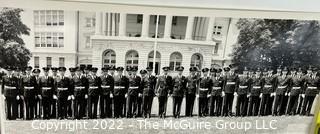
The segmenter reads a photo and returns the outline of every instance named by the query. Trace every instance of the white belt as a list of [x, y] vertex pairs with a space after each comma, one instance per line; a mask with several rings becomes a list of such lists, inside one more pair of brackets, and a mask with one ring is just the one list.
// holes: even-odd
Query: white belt
[[294, 87], [291, 89], [300, 89], [300, 87]]
[[110, 88], [110, 86], [100, 86], [103, 88]]
[[271, 86], [273, 85], [264, 85], [264, 87], [269, 88], [273, 87]]
[[253, 88], [257, 89], [258, 88], [262, 88], [259, 86], [253, 86]]
[[280, 86], [277, 88], [281, 88], [282, 89], [287, 87], [285, 86]]
[[239, 86], [239, 88], [247, 88], [249, 86]]
[[217, 90], [221, 89], [221, 87], [212, 87], [212, 89]]
[[50, 90], [52, 88], [50, 87], [42, 87], [43, 90]]
[[86, 87], [75, 87], [75, 89], [84, 89]]
[[16, 87], [6, 86], [5, 85], [5, 89], [16, 89]]
[[225, 84], [230, 85], [234, 85], [236, 83], [234, 82], [228, 82]]
[[68, 88], [56, 88], [59, 90], [68, 90]]
[[98, 87], [89, 87], [89, 89], [98, 89]]
[[199, 90], [204, 91], [208, 90], [208, 88], [199, 88]]
[[317, 89], [317, 87], [307, 87], [310, 89]]
[[29, 89], [34, 89], [34, 87], [24, 87], [24, 89], [26, 89], [31, 90]]
[[129, 89], [138, 89], [140, 87], [129, 87]]
[[126, 88], [123, 86], [116, 86], [113, 88], [117, 89]]

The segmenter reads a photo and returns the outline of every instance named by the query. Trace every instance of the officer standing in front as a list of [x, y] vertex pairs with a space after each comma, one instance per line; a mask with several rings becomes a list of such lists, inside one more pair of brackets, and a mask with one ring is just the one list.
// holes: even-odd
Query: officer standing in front
[[142, 92], [140, 86], [141, 81], [141, 77], [140, 77], [136, 75], [138, 68], [136, 67], [132, 67], [130, 68], [131, 74], [129, 77], [129, 86], [127, 100], [128, 100], [127, 109], [127, 118], [137, 117], [138, 113], [138, 102], [137, 102], [139, 94], [143, 93]]
[[239, 83], [239, 79], [237, 75], [236, 75], [230, 70], [234, 68], [226, 67], [224, 68], [225, 74], [224, 78], [223, 87], [222, 96], [224, 97], [223, 104], [223, 116], [231, 116], [232, 114], [232, 107], [234, 96], [234, 94], [238, 87]]
[[320, 75], [316, 68], [313, 68], [312, 73], [307, 77], [306, 82], [307, 87], [306, 90], [303, 95], [304, 97], [304, 101], [302, 106], [302, 110], [301, 114], [304, 115], [310, 116], [312, 114], [310, 113], [315, 97], [319, 94], [320, 86]]
[[186, 79], [182, 74], [184, 67], [180, 66], [181, 67], [177, 67], [178, 75], [172, 79], [174, 84], [172, 92], [173, 104], [173, 116], [176, 118], [180, 118], [180, 114], [182, 101], [185, 93], [186, 91]]
[[142, 91], [142, 101], [143, 117], [146, 118], [150, 118], [151, 116], [151, 111], [153, 100], [153, 98], [155, 95], [156, 77], [152, 75], [152, 68], [150, 67], [148, 67], [147, 70], [141, 70], [140, 73], [142, 78], [141, 82], [140, 87]]
[[236, 116], [246, 116], [247, 110], [247, 106], [248, 102], [247, 95], [251, 86], [252, 82], [252, 80], [249, 75], [248, 71], [249, 70], [245, 67], [242, 75], [239, 75], [239, 87], [236, 92], [237, 94], [236, 114]]
[[159, 117], [161, 118], [165, 118], [166, 116], [167, 101], [168, 97], [168, 93], [172, 92], [173, 85], [173, 81], [172, 77], [168, 75], [169, 67], [163, 67], [163, 75], [158, 77], [156, 87], [156, 95], [158, 96], [159, 108]]
[[114, 114], [115, 118], [121, 118], [125, 117], [126, 98], [127, 93], [129, 85], [129, 82], [127, 77], [125, 76], [123, 76], [123, 72], [124, 68], [122, 67], [117, 67], [117, 76], [114, 77], [114, 96]]
[[6, 68], [7, 72], [7, 75], [3, 77], [2, 82], [3, 96], [4, 94], [6, 104], [7, 114], [6, 118], [9, 120], [14, 120], [17, 118], [18, 112], [17, 102], [18, 92], [18, 81], [17, 77], [13, 75], [14, 68], [10, 67], [8, 67]]
[[[210, 96], [208, 95], [211, 95], [212, 81], [208, 75], [209, 69], [207, 68], [203, 68], [202, 70], [203, 74], [203, 78], [202, 76], [199, 81], [198, 96], [199, 96], [198, 99], [199, 106], [198, 109], [198, 116], [200, 117], [207, 116], [208, 106], [208, 99]], [[214, 72], [216, 71], [214, 70], [213, 70]]]
[[272, 72], [273, 72], [271, 68], [269, 68], [268, 67], [267, 72], [265, 72], [263, 77], [262, 80], [263, 85], [264, 85], [262, 90], [262, 94], [260, 110], [260, 115], [263, 116], [270, 115], [272, 112], [272, 103], [269, 102], [272, 102], [272, 98], [271, 94], [274, 92], [275, 88], [274, 84], [276, 80], [275, 79], [273, 76]]
[[197, 70], [197, 68], [195, 67], [190, 67], [189, 72], [190, 70], [190, 74], [187, 78], [187, 83], [186, 100], [186, 104], [185, 115], [188, 117], [192, 117], [193, 113], [193, 109], [196, 96], [196, 92], [198, 87], [198, 80], [199, 80], [198, 78], [195, 74]]
[[262, 82], [261, 81], [261, 72], [259, 68], [258, 68], [255, 73], [252, 77], [252, 85], [249, 89], [249, 95], [248, 93], [249, 99], [249, 103], [248, 116], [257, 116], [259, 112], [260, 102], [260, 94], [262, 97], [261, 90], [262, 92], [262, 87], [264, 86]]
[[58, 77], [58, 72], [57, 74], [58, 68], [54, 67], [51, 67], [52, 75], [53, 81], [54, 79], [53, 91], [53, 95], [51, 99], [51, 105], [52, 109], [51, 114], [51, 118], [57, 118], [57, 98], [58, 100], [57, 95], [57, 90], [56, 81]]
[[40, 87], [42, 99], [43, 119], [50, 119], [51, 111], [51, 99], [53, 95], [54, 79], [50, 76], [48, 75], [49, 71], [49, 68], [47, 67], [43, 67], [44, 76], [41, 76], [40, 79]]
[[70, 79], [67, 77], [65, 75], [66, 68], [64, 67], [60, 67], [59, 70], [60, 76], [57, 78], [56, 83], [57, 89], [58, 107], [58, 115], [59, 119], [66, 119], [67, 117], [67, 107], [68, 109], [67, 101], [68, 97], [70, 94], [69, 87], [70, 89]]
[[101, 77], [100, 75], [101, 83], [101, 87], [102, 91], [100, 98], [100, 108], [101, 118], [107, 118], [105, 117], [111, 118], [112, 116], [112, 102], [114, 86], [114, 78], [110, 75], [108, 73], [109, 67], [103, 67], [102, 69], [101, 67], [102, 73]]
[[26, 68], [26, 74], [23, 78], [23, 80], [24, 96], [26, 111], [26, 120], [30, 120], [34, 118], [35, 101], [36, 94], [35, 87], [36, 83], [37, 85], [36, 79], [35, 77], [31, 75], [31, 72], [32, 68], [33, 67], [29, 66], [27, 67]]
[[85, 76], [83, 75], [82, 74], [84, 67], [77, 67], [76, 70], [76, 76], [71, 79], [74, 87], [74, 91], [73, 93], [74, 97], [73, 112], [75, 119], [81, 119], [85, 116], [86, 104], [85, 96], [87, 92], [86, 90], [88, 86], [88, 82]]
[[101, 91], [101, 78], [96, 75], [98, 68], [94, 67], [93, 66], [91, 70], [91, 74], [88, 78], [88, 86], [89, 84], [88, 93], [88, 114], [90, 119], [96, 119], [97, 117], [97, 111], [98, 102]]
[[17, 99], [18, 111], [19, 113], [18, 112], [18, 116], [17, 118], [23, 119], [24, 117], [24, 104], [23, 89], [23, 69], [22, 69], [18, 67], [17, 67], [15, 72], [17, 79], [18, 82], [17, 83], [18, 94]]

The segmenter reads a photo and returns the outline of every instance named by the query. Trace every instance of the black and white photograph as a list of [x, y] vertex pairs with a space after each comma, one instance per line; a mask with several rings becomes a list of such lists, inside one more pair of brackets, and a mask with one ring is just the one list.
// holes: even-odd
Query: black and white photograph
[[54, 0], [32, 0], [23, 4], [12, 4], [5, 2], [0, 8], [0, 133], [10, 134], [29, 133], [39, 134], [44, 133], [240, 133], [254, 134], [259, 133], [320, 133], [320, 104], [319, 99], [320, 81], [320, 13], [311, 11], [281, 11], [250, 9], [215, 8], [199, 3], [192, 6], [195, 1], [189, 0], [185, 2], [187, 6], [164, 3], [154, 0], [150, 3], [143, 1], [120, 2], [103, 0], [58, 1]]

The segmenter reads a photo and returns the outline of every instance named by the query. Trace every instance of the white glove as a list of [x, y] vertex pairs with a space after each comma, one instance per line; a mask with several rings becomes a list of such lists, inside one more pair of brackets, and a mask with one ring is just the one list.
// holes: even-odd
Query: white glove
[[196, 97], [199, 98], [199, 94], [196, 94]]
[[248, 98], [252, 95], [250, 94], [251, 93], [247, 94], [247, 98]]
[[259, 98], [262, 98], [262, 92], [259, 96]]
[[42, 99], [42, 96], [40, 95], [37, 96], [39, 97], [37, 98]]
[[68, 96], [67, 100], [71, 100], [71, 96]]
[[234, 92], [234, 96], [238, 96], [237, 92]]
[[110, 98], [113, 98], [113, 94], [110, 94]]
[[87, 93], [85, 96], [85, 99], [89, 98], [88, 97]]
[[212, 94], [208, 94], [207, 97], [210, 97], [211, 95]]
[[289, 91], [288, 96], [290, 96], [290, 92]]
[[305, 98], [305, 94], [301, 94], [302, 98]]
[[53, 99], [57, 100], [58, 99], [56, 95], [53, 95]]
[[288, 96], [288, 93], [285, 93], [285, 96]]
[[125, 98], [127, 98], [127, 96], [129, 95], [125, 94]]
[[75, 99], [74, 95], [71, 95], [71, 99], [74, 100]]
[[139, 92], [138, 97], [142, 97], [142, 94], [140, 93]]
[[16, 97], [16, 100], [20, 100], [20, 98], [18, 94]]
[[223, 90], [222, 95], [222, 97], [225, 96], [225, 92]]

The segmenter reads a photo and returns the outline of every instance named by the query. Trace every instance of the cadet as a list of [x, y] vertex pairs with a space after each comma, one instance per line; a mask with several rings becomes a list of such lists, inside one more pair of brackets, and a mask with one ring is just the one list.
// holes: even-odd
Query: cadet
[[185, 112], [186, 116], [191, 117], [192, 117], [193, 113], [194, 101], [195, 101], [196, 93], [198, 86], [198, 77], [194, 74], [197, 72], [197, 68], [195, 67], [190, 67], [189, 72], [190, 70], [190, 74], [187, 78], [187, 83], [186, 100], [186, 107]]
[[208, 68], [204, 68], [202, 69], [203, 75], [204, 76], [200, 78], [198, 91], [199, 99], [198, 116], [200, 117], [205, 116], [207, 115], [208, 105], [208, 95], [212, 94], [211, 93], [212, 81], [209, 77], [208, 74], [209, 69]]
[[141, 70], [140, 73], [142, 77], [141, 84], [140, 86], [142, 90], [142, 101], [143, 117], [146, 118], [150, 118], [151, 116], [151, 111], [153, 100], [153, 98], [155, 95], [156, 77], [152, 75], [152, 69], [151, 67], [147, 67], [147, 71], [145, 70]]
[[260, 110], [260, 115], [264, 116], [269, 115], [272, 113], [272, 101], [271, 95], [274, 91], [275, 90], [275, 86], [274, 84], [276, 80], [273, 76], [272, 71], [273, 73], [272, 69], [268, 68], [270, 69], [265, 69], [265, 72], [261, 81], [262, 81], [263, 85], [264, 85], [262, 89], [262, 94]]
[[48, 119], [50, 118], [51, 110], [51, 99], [53, 95], [54, 79], [50, 76], [48, 76], [49, 70], [49, 68], [47, 67], [43, 67], [45, 68], [42, 68], [44, 72], [44, 76], [40, 77], [40, 88], [42, 97], [43, 117], [44, 119]]
[[177, 67], [178, 74], [177, 76], [173, 78], [173, 88], [172, 92], [173, 102], [173, 115], [175, 118], [179, 118], [180, 117], [181, 105], [185, 92], [186, 88], [186, 79], [182, 74], [182, 73], [184, 69], [181, 65], [180, 67]]
[[56, 80], [57, 93], [58, 103], [58, 115], [59, 119], [66, 119], [67, 117], [67, 106], [68, 108], [67, 101], [68, 97], [70, 94], [70, 89], [69, 91], [70, 85], [70, 79], [67, 77], [65, 75], [66, 68], [64, 67], [59, 67], [59, 71], [60, 75]]
[[72, 67], [70, 67], [69, 69], [70, 75], [70, 79], [69, 77], [70, 81], [69, 86], [70, 86], [69, 90], [70, 94], [68, 97], [67, 102], [68, 108], [67, 112], [68, 116], [74, 118], [74, 114], [72, 113], [74, 113], [73, 109], [74, 95], [73, 96], [74, 90], [74, 82], [73, 80], [75, 76], [76, 78], [75, 72], [76, 68]]
[[[222, 95], [224, 98], [223, 103], [223, 116], [231, 116], [232, 114], [232, 106], [234, 97], [234, 93], [237, 89], [239, 84], [239, 80], [238, 76], [234, 74], [231, 70], [230, 66], [224, 68], [225, 74], [224, 78]], [[232, 69], [233, 71], [233, 68]]]
[[131, 74], [129, 77], [129, 86], [127, 99], [128, 101], [127, 118], [129, 118], [136, 117], [138, 114], [138, 102], [137, 102], [139, 94], [141, 97], [142, 91], [142, 90], [140, 86], [141, 81], [141, 77], [140, 77], [136, 75], [138, 68], [136, 67], [132, 67], [130, 68]]
[[158, 97], [159, 107], [159, 117], [161, 118], [165, 118], [166, 116], [167, 101], [168, 97], [168, 93], [171, 92], [171, 91], [173, 87], [173, 82], [172, 77], [168, 75], [169, 67], [163, 67], [163, 75], [158, 77], [156, 87], [156, 93]]
[[101, 113], [100, 117], [103, 118], [107, 118], [105, 117], [111, 118], [112, 116], [112, 102], [114, 86], [114, 78], [110, 75], [108, 73], [109, 67], [103, 67], [102, 69], [101, 67], [102, 73], [101, 77], [100, 75], [101, 82], [101, 86], [102, 92], [100, 98], [100, 113]]
[[211, 68], [210, 71], [211, 75], [212, 87], [211, 91], [210, 106], [210, 116], [220, 116], [221, 114], [222, 104], [222, 100], [223, 100], [221, 96], [223, 83], [222, 84], [223, 78], [221, 75], [222, 70], [221, 68], [215, 69], [216, 68]]
[[54, 67], [51, 67], [52, 75], [53, 81], [54, 79], [53, 90], [53, 95], [51, 99], [51, 103], [52, 107], [51, 105], [52, 109], [51, 114], [51, 118], [57, 118], [57, 92], [56, 81], [58, 77], [57, 72], [58, 68]]
[[[285, 94], [287, 91], [288, 81], [287, 72], [287, 68], [285, 68], [282, 70], [282, 74], [277, 77], [276, 87], [277, 87], [275, 91], [275, 97], [274, 102], [273, 115], [283, 115], [285, 111], [286, 105], [284, 102], [284, 98]], [[278, 74], [280, 73], [278, 72], [277, 72]]]
[[86, 77], [83, 75], [82, 74], [84, 67], [82, 66], [76, 68], [76, 75], [71, 79], [74, 87], [74, 93], [73, 91], [74, 101], [73, 107], [74, 117], [77, 119], [82, 119], [85, 115], [86, 105], [85, 96], [87, 92], [86, 90], [88, 86], [88, 82]]
[[295, 69], [293, 69], [291, 75], [291, 85], [292, 85], [288, 92], [289, 100], [288, 104], [287, 113], [285, 114], [294, 115], [295, 115], [297, 111], [297, 106], [299, 98], [300, 93], [301, 94], [304, 83], [303, 79], [301, 79], [301, 72], [300, 72]]
[[98, 69], [94, 67], [93, 66], [91, 70], [91, 74], [88, 78], [87, 76], [89, 88], [88, 89], [88, 114], [90, 119], [96, 119], [97, 117], [97, 108], [100, 92], [101, 94], [101, 79], [96, 74]]
[[249, 98], [249, 103], [248, 116], [257, 116], [259, 112], [260, 100], [260, 96], [262, 96], [261, 91], [263, 86], [261, 80], [261, 73], [260, 68], [258, 68], [253, 76], [251, 76], [252, 78], [252, 85], [249, 89], [249, 94], [247, 95], [251, 98]]
[[13, 75], [14, 68], [12, 67], [8, 67], [6, 68], [7, 72], [7, 75], [3, 77], [2, 83], [3, 95], [5, 96], [6, 104], [7, 114], [6, 118], [9, 120], [14, 120], [16, 119], [18, 114], [17, 99], [19, 94], [18, 93], [18, 81], [17, 77]]
[[24, 97], [26, 110], [26, 120], [30, 120], [34, 118], [35, 103], [35, 99], [36, 95], [35, 86], [37, 82], [36, 83], [36, 78], [33, 76], [31, 74], [32, 67], [30, 66], [29, 65], [26, 69], [26, 74], [23, 78]]
[[18, 113], [19, 111], [17, 118], [23, 119], [24, 117], [24, 105], [23, 90], [23, 72], [22, 74], [23, 70], [21, 68], [17, 67], [15, 73], [16, 78], [17, 76], [17, 87], [18, 91], [17, 102]]
[[314, 67], [312, 74], [311, 72], [308, 78], [307, 76], [306, 83], [307, 87], [306, 90], [303, 95], [304, 97], [303, 105], [302, 106], [302, 110], [301, 114], [304, 115], [310, 116], [310, 112], [315, 98], [318, 93], [319, 93], [320, 87], [320, 75]]
[[243, 117], [247, 115], [247, 109], [248, 101], [247, 96], [249, 92], [250, 87], [252, 83], [252, 80], [249, 75], [248, 71], [249, 70], [245, 67], [242, 74], [243, 75], [239, 75], [239, 87], [236, 92], [237, 94], [236, 112], [236, 116], [241, 116]]
[[124, 117], [125, 117], [126, 97], [129, 85], [128, 78], [125, 76], [123, 76], [123, 72], [124, 68], [122, 67], [117, 67], [117, 73], [118, 75], [114, 77], [114, 110], [114, 114], [115, 118]]
[[39, 85], [40, 85], [40, 78], [39, 78], [40, 76], [39, 75], [41, 71], [39, 71], [41, 70], [37, 68], [33, 70], [33, 73], [36, 80], [35, 89], [36, 94], [35, 103], [34, 112], [35, 110], [35, 116], [38, 120], [39, 119], [41, 118], [41, 114], [42, 110], [41, 112], [42, 102], [42, 98]]

